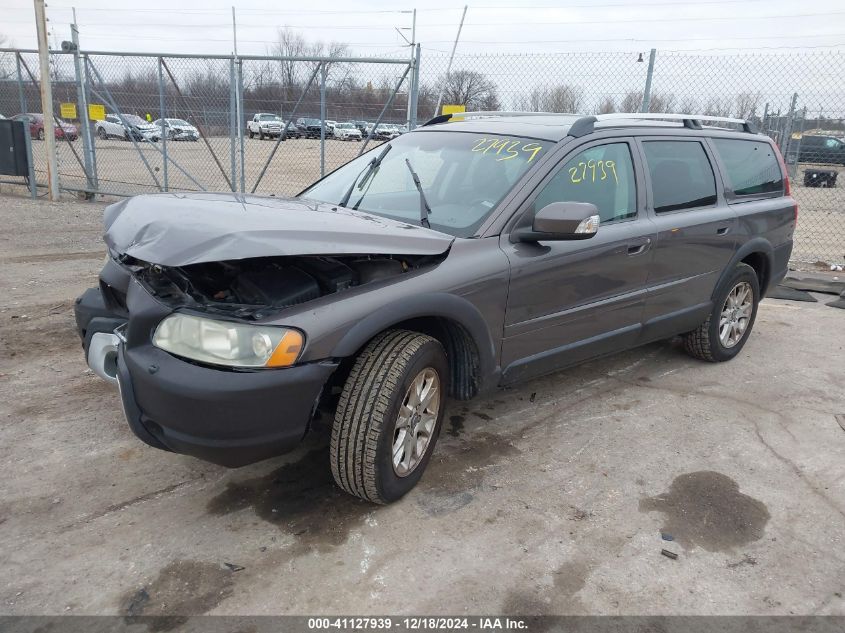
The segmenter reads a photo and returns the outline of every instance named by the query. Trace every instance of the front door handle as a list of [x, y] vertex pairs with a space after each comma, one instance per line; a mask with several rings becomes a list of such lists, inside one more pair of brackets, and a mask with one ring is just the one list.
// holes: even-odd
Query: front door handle
[[639, 243], [633, 244], [629, 244], [627, 250], [628, 256], [633, 256], [641, 254], [645, 252], [650, 246], [651, 242], [651, 238], [647, 238]]

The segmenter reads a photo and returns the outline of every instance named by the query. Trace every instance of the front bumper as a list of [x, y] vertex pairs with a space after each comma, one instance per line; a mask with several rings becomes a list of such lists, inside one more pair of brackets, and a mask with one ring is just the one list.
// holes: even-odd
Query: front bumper
[[[298, 445], [307, 431], [325, 385], [337, 367], [335, 362], [313, 363], [284, 369], [244, 371], [211, 368], [182, 360], [153, 346], [149, 339], [153, 319], [156, 323], [168, 312], [134, 282], [129, 289], [130, 312], [138, 311], [140, 318], [130, 320], [120, 333], [94, 332], [89, 325], [85, 330], [85, 347], [88, 364], [96, 373], [119, 386], [124, 412], [129, 426], [140, 439], [154, 447], [192, 456], [228, 467], [242, 466], [286, 452]], [[79, 305], [97, 303], [98, 289], [92, 289], [81, 297]]]

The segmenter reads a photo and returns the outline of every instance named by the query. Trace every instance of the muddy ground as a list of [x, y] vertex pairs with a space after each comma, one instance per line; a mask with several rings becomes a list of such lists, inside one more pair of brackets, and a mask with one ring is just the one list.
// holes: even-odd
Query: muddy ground
[[[53, 614], [514, 613], [527, 614], [845, 614], [845, 431], [835, 417], [845, 413], [845, 312], [823, 304], [765, 300], [752, 337], [741, 356], [729, 364], [711, 365], [690, 359], [672, 341], [651, 345], [499, 392], [488, 399], [452, 404], [433, 460], [419, 487], [399, 503], [379, 508], [344, 495], [331, 483], [324, 438], [312, 438], [296, 453], [239, 470], [229, 470], [147, 447], [132, 435], [120, 413], [117, 392], [86, 369], [73, 325], [72, 300], [95, 281], [104, 253], [100, 238], [101, 204], [35, 202], [6, 195], [0, 199], [0, 288], [0, 561], [0, 614]], [[663, 548], [678, 554], [676, 561], [660, 554]]]

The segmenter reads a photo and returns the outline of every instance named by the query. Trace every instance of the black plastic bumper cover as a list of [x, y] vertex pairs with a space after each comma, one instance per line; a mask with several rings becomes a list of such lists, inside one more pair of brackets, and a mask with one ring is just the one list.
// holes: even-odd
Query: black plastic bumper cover
[[333, 362], [317, 363], [283, 369], [246, 372], [235, 372], [204, 367], [185, 362], [150, 345], [132, 349], [119, 348], [118, 375], [122, 400], [129, 424], [138, 437], [151, 446], [189, 455], [228, 467], [239, 467], [283, 453], [297, 446], [305, 434], [324, 385], [338, 365]]

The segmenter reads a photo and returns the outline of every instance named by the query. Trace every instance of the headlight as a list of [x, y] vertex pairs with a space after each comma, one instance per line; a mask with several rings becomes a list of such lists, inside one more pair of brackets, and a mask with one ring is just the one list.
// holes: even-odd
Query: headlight
[[234, 367], [288, 367], [295, 363], [304, 345], [304, 336], [297, 330], [282, 327], [239, 324], [176, 313], [164, 319], [157, 328], [153, 337], [153, 345], [172, 354], [206, 363]]

